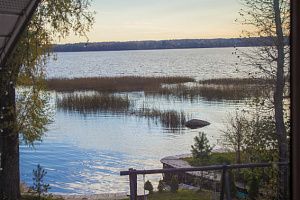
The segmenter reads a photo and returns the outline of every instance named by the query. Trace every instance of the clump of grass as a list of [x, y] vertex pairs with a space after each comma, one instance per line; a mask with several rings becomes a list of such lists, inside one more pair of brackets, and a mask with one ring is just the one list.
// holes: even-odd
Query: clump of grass
[[48, 87], [52, 90], [62, 92], [85, 91], [110, 92], [122, 92], [143, 91], [149, 91], [156, 90], [161, 87], [162, 84], [173, 84], [189, 82], [195, 82], [195, 79], [190, 77], [182, 77], [178, 76], [172, 77], [146, 77], [128, 76], [123, 77], [103, 77], [81, 78], [75, 78], [71, 79], [61, 78], [50, 79], [46, 80]]
[[180, 126], [184, 126], [184, 124], [186, 121], [186, 117], [184, 113], [185, 112], [170, 111], [166, 111], [161, 114], [160, 120], [162, 124], [166, 127], [173, 129], [174, 128], [178, 128]]
[[58, 98], [56, 101], [58, 108], [70, 111], [88, 112], [107, 111], [127, 111], [130, 106], [130, 102], [128, 98], [117, 97], [117, 96], [105, 94], [84, 95], [74, 94], [70, 94], [72, 95], [67, 95], [62, 98]]

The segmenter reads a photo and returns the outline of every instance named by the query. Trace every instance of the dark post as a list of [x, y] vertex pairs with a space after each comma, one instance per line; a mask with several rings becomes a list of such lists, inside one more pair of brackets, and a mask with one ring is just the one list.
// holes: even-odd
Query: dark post
[[227, 196], [227, 200], [231, 200], [230, 189], [228, 176], [228, 172], [226, 168], [225, 176], [226, 186]]
[[220, 200], [223, 200], [224, 199], [225, 189], [225, 182], [227, 171], [227, 163], [224, 163], [223, 166], [222, 179], [221, 177], [222, 181], [221, 184], [221, 189]]
[[137, 198], [137, 174], [135, 169], [131, 168], [129, 170], [130, 187], [130, 200], [136, 200]]

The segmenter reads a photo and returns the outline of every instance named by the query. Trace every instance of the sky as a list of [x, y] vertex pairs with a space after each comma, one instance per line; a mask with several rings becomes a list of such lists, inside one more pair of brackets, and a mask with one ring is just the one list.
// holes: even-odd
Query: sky
[[[240, 17], [238, 12], [242, 5], [235, 0], [92, 0], [90, 10], [98, 12], [95, 16], [95, 23], [92, 30], [87, 35], [90, 42], [125, 41], [159, 40], [178, 39], [199, 39], [222, 38], [237, 38], [241, 33], [243, 27], [234, 20]], [[59, 41], [59, 43], [71, 43], [86, 42], [86, 38], [71, 35], [68, 39]]]

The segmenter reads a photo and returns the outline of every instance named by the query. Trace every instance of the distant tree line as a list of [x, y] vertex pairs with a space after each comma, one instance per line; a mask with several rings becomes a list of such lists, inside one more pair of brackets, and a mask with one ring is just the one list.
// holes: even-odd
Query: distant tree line
[[[54, 52], [67, 52], [90, 51], [109, 51], [130, 50], [138, 50], [161, 49], [170, 49], [193, 48], [203, 48], [226, 47], [237, 47], [258, 46], [262, 46], [260, 38], [235, 38], [227, 39], [221, 38], [219, 39], [188, 39], [172, 40], [150, 41], [139, 41], [117, 42], [102, 42], [88, 43], [62, 44], [54, 46]], [[265, 37], [265, 42], [271, 44], [270, 39]]]

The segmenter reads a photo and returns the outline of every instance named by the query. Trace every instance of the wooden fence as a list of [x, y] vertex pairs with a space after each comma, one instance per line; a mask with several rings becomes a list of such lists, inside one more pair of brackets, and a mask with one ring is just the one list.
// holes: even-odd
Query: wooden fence
[[282, 162], [280, 163], [261, 163], [247, 164], [231, 165], [227, 165], [225, 162], [223, 165], [217, 166], [198, 167], [184, 168], [161, 169], [145, 170], [138, 170], [131, 168], [127, 171], [121, 171], [120, 174], [121, 176], [125, 175], [129, 175], [130, 193], [130, 199], [132, 200], [136, 200], [137, 198], [137, 175], [151, 174], [164, 173], [175, 173], [179, 172], [196, 171], [204, 171], [219, 170], [223, 170], [222, 173], [222, 177], [226, 178], [222, 178], [220, 200], [223, 200], [225, 195], [225, 189], [227, 193], [227, 199], [229, 200], [231, 199], [229, 189], [228, 173], [227, 170], [230, 169], [246, 168], [267, 167], [271, 167], [286, 166], [290, 164], [289, 162]]

